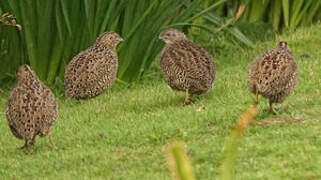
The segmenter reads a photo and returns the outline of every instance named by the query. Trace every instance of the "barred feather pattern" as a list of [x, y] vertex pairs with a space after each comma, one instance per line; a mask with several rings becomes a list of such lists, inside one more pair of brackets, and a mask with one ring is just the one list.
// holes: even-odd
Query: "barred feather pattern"
[[161, 62], [160, 60], [161, 67], [165, 80], [170, 87], [175, 90], [182, 91], [188, 90], [192, 94], [198, 94], [207, 93], [212, 87], [215, 77], [216, 67], [214, 62], [208, 52], [203, 49], [195, 44], [191, 41], [185, 38], [179, 38], [181, 39], [175, 40], [171, 43], [166, 44], [161, 54]]
[[58, 105], [54, 95], [49, 88], [44, 85], [37, 77], [30, 67], [26, 65], [22, 65], [19, 69], [18, 77], [19, 81], [18, 85], [13, 91], [10, 97], [7, 102], [6, 113], [6, 118], [7, 116], [9, 126], [12, 132], [17, 138], [22, 139], [29, 141], [34, 141], [36, 135], [47, 136], [56, 122], [56, 119], [58, 115]]
[[65, 71], [65, 78], [64, 80], [66, 92], [66, 97], [77, 99], [86, 99], [94, 97], [101, 94], [112, 86], [117, 77], [118, 63], [118, 59], [116, 51], [116, 45], [120, 42], [120, 37], [115, 33], [108, 33], [110, 32], [104, 34], [98, 38], [96, 44], [83, 51], [73, 58], [73, 59], [68, 65]]
[[255, 59], [249, 68], [248, 75], [248, 86], [251, 92], [255, 94], [256, 91], [264, 97], [268, 98], [271, 103], [282, 103], [285, 99], [294, 89], [297, 83], [298, 79], [298, 69], [291, 51], [286, 42], [280, 42], [279, 46], [276, 49], [263, 52], [260, 56]]

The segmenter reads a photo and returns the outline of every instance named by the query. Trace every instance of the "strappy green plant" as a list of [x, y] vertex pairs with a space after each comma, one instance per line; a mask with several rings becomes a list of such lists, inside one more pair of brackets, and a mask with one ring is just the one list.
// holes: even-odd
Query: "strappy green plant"
[[[123, 81], [130, 82], [137, 81], [151, 65], [155, 58], [162, 48], [162, 42], [158, 40], [158, 36], [164, 28], [172, 27], [181, 28], [194, 25], [207, 29], [200, 24], [193, 24], [193, 20], [204, 16], [214, 9], [228, 1], [226, 0], [220, 0], [210, 3], [208, 7], [201, 7], [202, 0], [168, 0], [164, 1], [160, 0], [149, 1], [133, 0], [129, 1], [123, 0], [111, 0], [107, 1], [99, 0], [59, 0], [51, 1], [35, 0], [31, 1], [25, 0], [1, 0], [0, 6], [3, 11], [12, 13], [16, 17], [16, 21], [22, 26], [21, 32], [14, 28], [9, 28], [0, 27], [0, 35], [3, 39], [5, 43], [0, 46], [0, 51], [7, 51], [6, 55], [1, 56], [0, 66], [9, 64], [10, 68], [0, 70], [0, 80], [9, 75], [14, 76], [17, 66], [23, 63], [29, 63], [36, 72], [40, 79], [48, 84], [52, 84], [59, 80], [63, 80], [64, 71], [67, 64], [74, 56], [94, 43], [96, 38], [102, 33], [106, 31], [115, 31], [119, 33], [125, 41], [118, 46], [119, 65], [118, 78]], [[223, 25], [219, 22], [218, 26]]]

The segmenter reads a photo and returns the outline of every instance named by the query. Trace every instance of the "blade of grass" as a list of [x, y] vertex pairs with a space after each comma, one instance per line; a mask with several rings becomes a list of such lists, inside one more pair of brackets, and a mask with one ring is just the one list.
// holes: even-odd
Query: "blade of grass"
[[304, 21], [302, 21], [305, 26], [312, 24], [314, 17], [316, 17], [316, 16], [320, 9], [321, 5], [321, 1], [317, 0], [313, 0], [313, 4], [311, 5], [309, 10], [308, 11], [307, 15], [305, 17]]
[[274, 1], [276, 0], [272, 1], [272, 6], [271, 10], [273, 13], [268, 14], [270, 15], [269, 20], [272, 25], [272, 26], [274, 30], [278, 30], [280, 24], [281, 18], [281, 11], [282, 13], [281, 5], [282, 7], [281, 1], [278, 0]]
[[197, 18], [202, 16], [204, 14], [217, 7], [222, 4], [226, 2], [228, 0], [221, 0], [219, 1], [207, 8], [198, 13], [187, 20], [186, 21], [186, 22], [190, 22]]
[[236, 125], [232, 131], [229, 137], [226, 147], [224, 151], [224, 159], [222, 163], [221, 168], [220, 179], [225, 180], [231, 180], [235, 179], [235, 175], [234, 177], [235, 171], [236, 160], [238, 153], [238, 147], [240, 146], [243, 135], [244, 132], [250, 123], [254, 116], [258, 113], [258, 109], [257, 105], [253, 105], [253, 106], [247, 109], [240, 117]]
[[69, 35], [70, 36], [74, 35], [72, 33], [71, 23], [69, 19], [68, 7], [66, 3], [68, 2], [64, 0], [60, 0], [59, 3], [60, 1], [60, 5], [62, 12], [66, 25]]
[[174, 178], [178, 180], [195, 180], [195, 176], [190, 162], [186, 154], [186, 151], [183, 143], [173, 142], [175, 143], [171, 143], [167, 148], [166, 156], [170, 169], [171, 172]]
[[[231, 27], [226, 30], [230, 33], [241, 42], [250, 47], [254, 47], [253, 43], [238, 29], [235, 27]], [[212, 13], [208, 13], [202, 16], [210, 22], [216, 25], [216, 26], [220, 26], [222, 23], [222, 18]]]
[[293, 1], [293, 5], [291, 7], [291, 13], [290, 24], [290, 28], [293, 29], [296, 27], [297, 22], [296, 22], [299, 15], [300, 10], [304, 3], [304, 0], [295, 0], [297, 1]]
[[24, 27], [22, 31], [23, 31], [25, 38], [26, 42], [26, 46], [28, 54], [28, 59], [32, 68], [38, 73], [39, 70], [37, 68], [36, 49], [36, 40], [34, 36], [35, 32], [36, 34], [37, 32], [34, 27], [33, 24], [36, 24], [34, 12], [29, 12], [28, 9], [32, 9], [32, 4], [31, 6], [32, 1], [19, 1], [19, 7], [21, 11], [19, 14], [21, 14], [22, 26]]
[[184, 1], [185, 8], [185, 12], [184, 10], [177, 19], [177, 22], [186, 22], [187, 19], [192, 16], [195, 11], [201, 6], [201, 1], [193, 1], [191, 2], [187, 0], [188, 1]]
[[299, 23], [300, 23], [303, 18], [303, 16], [305, 16], [308, 9], [312, 3], [314, 1], [306, 1], [303, 7], [298, 15], [297, 19], [295, 20], [294, 27], [297, 27]]
[[268, 6], [270, 1], [266, 0], [262, 1], [263, 0], [252, 0], [251, 2], [250, 0], [251, 8], [249, 16], [249, 22], [255, 22], [259, 20], [263, 19], [264, 16], [266, 12], [266, 10]]
[[289, 10], [290, 4], [289, 0], [282, 0], [282, 5], [283, 13], [285, 28], [289, 27], [289, 18], [290, 20], [289, 15]]

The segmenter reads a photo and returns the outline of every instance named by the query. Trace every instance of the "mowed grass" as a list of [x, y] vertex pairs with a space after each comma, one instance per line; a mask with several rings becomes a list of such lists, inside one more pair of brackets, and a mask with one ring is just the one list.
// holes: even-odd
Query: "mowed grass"
[[[22, 146], [24, 142], [15, 138], [10, 131], [5, 116], [5, 103], [9, 92], [3, 93], [1, 97], [0, 142], [0, 179], [171, 179], [171, 175], [166, 162], [165, 153], [166, 144], [173, 141], [184, 141], [194, 168], [197, 179], [218, 179], [224, 151], [231, 129], [241, 113], [247, 109], [254, 101], [254, 96], [247, 89], [247, 69], [252, 60], [264, 50], [274, 48], [278, 41], [273, 41], [258, 43], [255, 49], [240, 50], [236, 49], [228, 50], [219, 57], [215, 57], [217, 66], [216, 78], [213, 90], [208, 94], [193, 98], [194, 104], [183, 107], [184, 93], [172, 91], [160, 77], [160, 72], [153, 73], [155, 77], [148, 76], [141, 83], [129, 88], [118, 85], [99, 97], [86, 101], [76, 101], [59, 98], [59, 117], [55, 126], [52, 131], [52, 137], [58, 147], [58, 150], [51, 148], [48, 138], [36, 138], [36, 150], [31, 156], [16, 148]], [[289, 96], [283, 104], [276, 106], [277, 115], [268, 114], [268, 100], [259, 98], [260, 113], [254, 119], [259, 122], [272, 122], [264, 125], [250, 126], [245, 132], [242, 143], [239, 148], [235, 175], [236, 179], [321, 179], [321, 38], [321, 25], [316, 25], [312, 27], [300, 29], [293, 33], [286, 33], [278, 38], [287, 41], [291, 47], [299, 69], [299, 81], [294, 93]], [[301, 54], [309, 54], [310, 58], [301, 60]]]

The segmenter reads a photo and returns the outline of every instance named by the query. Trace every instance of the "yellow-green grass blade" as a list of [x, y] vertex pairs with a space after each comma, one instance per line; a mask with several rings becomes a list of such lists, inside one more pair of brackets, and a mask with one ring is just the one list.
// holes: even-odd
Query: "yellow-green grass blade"
[[301, 9], [304, 4], [304, 0], [297, 0], [293, 1], [293, 3], [291, 7], [291, 11], [290, 24], [290, 28], [293, 29], [295, 28], [297, 23], [299, 14]]
[[209, 7], [205, 9], [193, 16], [187, 20], [186, 21], [186, 22], [190, 22], [197, 18], [202, 16], [204, 14], [217, 7], [226, 2], [228, 0], [221, 0], [215, 3]]
[[[37, 48], [35, 35], [37, 31], [35, 24], [36, 25], [37, 24], [36, 19], [36, 15], [34, 11], [31, 11], [35, 5], [33, 5], [34, 1], [19, 1], [19, 8], [20, 12], [16, 12], [20, 14], [21, 14], [21, 23], [23, 28], [22, 30], [22, 34], [24, 34], [25, 39], [28, 58], [29, 61], [31, 66], [36, 72], [38, 76], [43, 77], [39, 73], [40, 70], [36, 68], [38, 67], [37, 57], [36, 53], [37, 53], [36, 47]], [[13, 1], [12, 4], [16, 4]]]
[[273, 0], [275, 1], [272, 1], [271, 13], [269, 15], [269, 22], [271, 23], [274, 30], [278, 30], [279, 28], [280, 23], [281, 19], [282, 8], [282, 4], [281, 4], [282, 2], [278, 0]]
[[266, 14], [266, 10], [270, 2], [270, 0], [252, 0], [250, 4], [251, 4], [251, 8], [249, 16], [249, 22], [255, 22], [260, 20], [263, 19], [264, 15]]
[[297, 27], [300, 23], [305, 15], [306, 17], [307, 15], [307, 13], [306, 13], [308, 9], [312, 4], [313, 1], [306, 1], [302, 9], [298, 15], [298, 16], [294, 24], [295, 27]]
[[68, 14], [69, 14], [68, 12], [68, 8], [67, 1], [63, 0], [58, 1], [56, 2], [60, 2], [60, 5], [62, 12], [66, 25], [69, 35], [70, 36], [72, 36], [73, 35], [71, 25], [70, 19], [68, 18], [70, 18]]
[[283, 18], [284, 24], [286, 28], [289, 27], [289, 21], [290, 17], [289, 16], [290, 4], [289, 0], [282, 0]]
[[302, 25], [308, 26], [308, 25], [312, 24], [313, 20], [317, 15], [318, 11], [320, 14], [321, 1], [319, 0], [313, 0], [313, 1], [312, 5], [311, 5], [309, 10], [307, 10], [308, 12], [305, 16], [303, 21], [302, 19]]
[[[228, 32], [234, 36], [237, 39], [241, 42], [250, 47], [252, 47], [254, 46], [252, 42], [237, 28], [233, 26], [234, 27], [231, 27], [227, 28], [227, 32]], [[222, 18], [212, 13], [208, 13], [204, 15], [204, 18], [208, 20], [210, 22], [216, 25], [217, 26], [221, 26], [223, 22]]]
[[174, 142], [174, 143], [169, 144], [166, 150], [166, 158], [169, 165], [170, 170], [173, 177], [173, 179], [180, 180], [195, 180], [195, 177], [192, 166], [187, 156], [185, 148], [183, 143], [178, 142]]
[[249, 125], [254, 116], [258, 113], [258, 109], [257, 105], [253, 105], [253, 106], [247, 109], [240, 117], [233, 129], [230, 135], [224, 151], [224, 159], [222, 163], [221, 168], [220, 179], [225, 180], [231, 180], [235, 179], [235, 170], [237, 155], [239, 154], [238, 149], [241, 143], [242, 138], [244, 132]]

